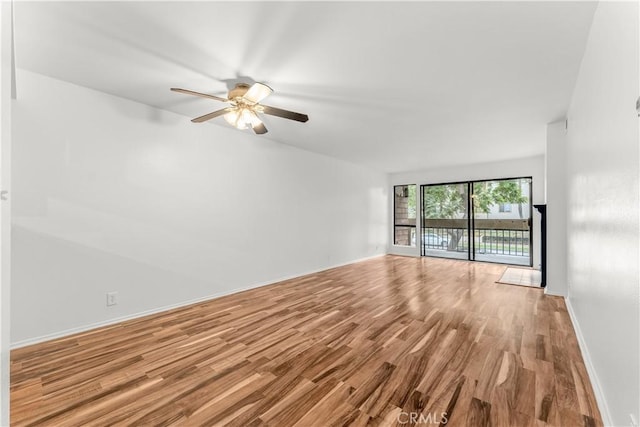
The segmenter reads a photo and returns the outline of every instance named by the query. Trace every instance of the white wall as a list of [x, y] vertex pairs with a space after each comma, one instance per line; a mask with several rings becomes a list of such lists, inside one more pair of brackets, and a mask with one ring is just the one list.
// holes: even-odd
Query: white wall
[[[10, 280], [10, 202], [8, 200], [0, 202], [0, 426], [9, 426], [10, 377], [10, 291], [11, 287]], [[12, 44], [12, 3], [3, 0], [0, 4], [0, 127], [0, 190], [10, 191], [11, 131]]]
[[[533, 180], [533, 191], [532, 196], [533, 204], [544, 204], [545, 168], [544, 155], [489, 163], [483, 163], [454, 167], [439, 168], [421, 171], [390, 174], [390, 185], [415, 184], [421, 185], [463, 181], [531, 176]], [[540, 213], [533, 207], [533, 225], [534, 229], [533, 252], [533, 266], [539, 269], [540, 259]], [[409, 248], [393, 245], [393, 227], [390, 225], [390, 248], [389, 252], [394, 254], [420, 256], [420, 247]], [[389, 201], [389, 216], [391, 223], [393, 220], [393, 196]]]
[[[14, 182], [12, 339], [15, 346], [139, 313], [205, 297], [218, 295], [386, 253], [388, 190], [386, 174], [277, 143], [222, 125], [192, 123], [187, 118], [21, 70], [18, 74], [18, 98], [14, 111], [13, 178]], [[106, 308], [106, 292], [118, 291], [119, 305]]]
[[639, 388], [639, 245], [639, 208], [638, 119], [634, 106], [639, 93], [638, 74], [638, 4], [634, 2], [601, 2], [597, 8], [568, 114], [567, 152], [568, 238], [568, 264], [569, 304], [592, 380], [597, 389], [601, 409], [606, 422], [617, 426], [630, 425], [630, 413], [638, 420], [640, 395]]
[[547, 140], [545, 161], [546, 181], [547, 227], [547, 246], [546, 293], [554, 295], [567, 296], [568, 292], [566, 264], [567, 260], [567, 229], [566, 176], [567, 163], [566, 149], [566, 120], [561, 120], [547, 125]]

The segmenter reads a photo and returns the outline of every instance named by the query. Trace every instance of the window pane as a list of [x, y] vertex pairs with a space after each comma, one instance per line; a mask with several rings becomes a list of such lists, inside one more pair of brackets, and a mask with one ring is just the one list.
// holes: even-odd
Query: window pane
[[473, 236], [474, 260], [522, 265], [531, 265], [530, 224], [530, 198], [531, 178], [516, 178], [473, 182], [474, 230]]
[[469, 246], [468, 231], [469, 225], [468, 204], [468, 183], [459, 183], [457, 184], [427, 185], [422, 187], [422, 201], [423, 205], [422, 218], [422, 254], [428, 256], [435, 256], [460, 259], [468, 259], [469, 253]]
[[415, 246], [416, 242], [416, 228], [407, 226], [396, 226], [394, 229], [394, 244], [396, 245], [411, 246]]
[[416, 218], [417, 211], [416, 206], [416, 184], [412, 185], [399, 185], [394, 187], [394, 244], [398, 245], [415, 246], [416, 242], [415, 234]]

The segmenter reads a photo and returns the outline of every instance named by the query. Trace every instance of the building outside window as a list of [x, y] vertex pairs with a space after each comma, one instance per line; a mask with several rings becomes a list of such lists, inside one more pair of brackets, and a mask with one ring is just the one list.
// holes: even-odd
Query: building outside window
[[416, 246], [416, 216], [417, 212], [416, 195], [416, 184], [411, 185], [402, 185], [394, 186], [394, 244], [404, 246]]
[[506, 212], [510, 212], [512, 211], [512, 207], [510, 203], [501, 203], [503, 204], [499, 204], [499, 212], [505, 213]]

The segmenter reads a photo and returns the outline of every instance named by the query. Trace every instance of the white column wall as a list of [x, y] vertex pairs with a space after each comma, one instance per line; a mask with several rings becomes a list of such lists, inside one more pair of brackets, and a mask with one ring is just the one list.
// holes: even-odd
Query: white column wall
[[638, 63], [640, 54], [638, 8], [638, 2], [600, 2], [595, 14], [568, 114], [567, 151], [567, 252], [568, 304], [605, 423], [617, 426], [630, 425], [633, 416], [637, 423], [640, 410], [640, 319], [639, 218], [640, 190], [639, 137], [638, 117], [634, 107], [640, 91], [638, 77], [640, 70]]
[[[10, 201], [0, 201], [0, 426], [9, 426], [10, 382], [10, 333], [11, 283], [10, 260], [11, 252], [10, 213]], [[0, 190], [9, 191], [11, 186], [10, 180], [11, 162], [11, 140], [12, 132], [11, 128], [12, 78], [12, 3], [4, 0], [0, 4], [0, 146]]]
[[547, 228], [547, 276], [545, 292], [553, 295], [568, 296], [568, 291], [566, 263], [567, 265], [567, 208], [566, 175], [567, 171], [566, 142], [566, 120], [550, 123], [547, 127], [547, 149], [545, 158], [546, 180]]

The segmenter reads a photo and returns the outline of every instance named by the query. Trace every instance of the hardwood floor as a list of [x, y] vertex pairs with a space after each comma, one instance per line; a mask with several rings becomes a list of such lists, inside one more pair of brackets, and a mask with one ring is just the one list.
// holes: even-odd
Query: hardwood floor
[[540, 289], [494, 283], [503, 273], [505, 266], [451, 260], [386, 256], [100, 329], [12, 351], [11, 425], [99, 426], [106, 425], [228, 425], [232, 426], [435, 425], [445, 420], [449, 426], [602, 426], [601, 419], [566, 307], [562, 298], [545, 296]]

